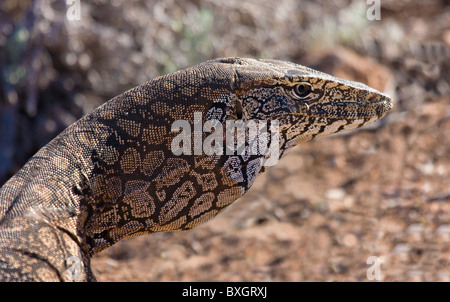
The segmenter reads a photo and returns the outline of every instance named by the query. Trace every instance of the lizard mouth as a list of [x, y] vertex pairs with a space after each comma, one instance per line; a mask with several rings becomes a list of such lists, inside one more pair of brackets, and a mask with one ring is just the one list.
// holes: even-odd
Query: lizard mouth
[[392, 100], [386, 96], [381, 97], [377, 96], [372, 96], [361, 102], [337, 102], [320, 105], [312, 106], [308, 109], [311, 116], [328, 118], [352, 120], [369, 119], [376, 117], [379, 119], [386, 115], [389, 110], [392, 109]]

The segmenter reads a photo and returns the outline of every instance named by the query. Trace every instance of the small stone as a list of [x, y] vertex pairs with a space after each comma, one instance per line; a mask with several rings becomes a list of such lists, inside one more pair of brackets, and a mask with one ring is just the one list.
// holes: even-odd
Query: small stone
[[339, 200], [343, 199], [346, 194], [345, 190], [341, 188], [333, 188], [335, 189], [330, 189], [325, 192], [325, 197], [329, 199], [332, 199]]
[[433, 174], [434, 170], [435, 170], [435, 166], [432, 161], [427, 161], [427, 162], [423, 164], [418, 167], [422, 174], [427, 175], [429, 175]]
[[345, 234], [342, 240], [342, 242], [345, 246], [350, 247], [355, 247], [358, 241], [357, 237], [353, 234], [349, 233], [347, 234]]

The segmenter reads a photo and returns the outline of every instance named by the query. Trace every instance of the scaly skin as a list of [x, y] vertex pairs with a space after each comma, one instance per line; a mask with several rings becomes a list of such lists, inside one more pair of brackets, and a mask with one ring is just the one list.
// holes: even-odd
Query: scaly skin
[[171, 145], [178, 132], [171, 131], [174, 121], [185, 120], [194, 127], [194, 113], [201, 113], [203, 123], [213, 119], [219, 120], [222, 128], [231, 120], [262, 120], [271, 125], [278, 123], [278, 144], [273, 144], [280, 157], [297, 144], [313, 138], [359, 127], [382, 118], [393, 105], [389, 97], [362, 84], [343, 80], [299, 65], [283, 61], [224, 58], [206, 62], [190, 68], [157, 78], [115, 97], [66, 129], [29, 160], [24, 167], [0, 189], [0, 280], [71, 281], [95, 280], [90, 268], [90, 257], [122, 239], [160, 231], [188, 230], [214, 217], [248, 190], [258, 174], [264, 171], [263, 161], [269, 156], [262, 154], [211, 154], [189, 152], [179, 155], [174, 155]]

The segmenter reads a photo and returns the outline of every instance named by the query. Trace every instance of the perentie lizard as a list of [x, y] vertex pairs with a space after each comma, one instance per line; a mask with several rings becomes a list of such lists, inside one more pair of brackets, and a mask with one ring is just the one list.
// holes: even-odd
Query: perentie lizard
[[[339, 79], [303, 66], [284, 61], [235, 58], [223, 58], [205, 62], [193, 67], [160, 77], [132, 89], [110, 100], [70, 126], [34, 155], [17, 174], [0, 189], [0, 280], [34, 281], [95, 280], [90, 267], [90, 257], [122, 239], [160, 231], [188, 230], [212, 218], [245, 193], [251, 186], [256, 176], [264, 170], [262, 162], [267, 155], [248, 152], [240, 154], [215, 153], [211, 154], [187, 152], [176, 156], [171, 148], [174, 138], [179, 134], [171, 129], [175, 121], [183, 120], [193, 125], [195, 113], [202, 113], [202, 122], [217, 120], [225, 127], [226, 121], [232, 120], [277, 122], [278, 137], [276, 147], [280, 157], [297, 144], [319, 136], [357, 128], [382, 118], [392, 107], [391, 99], [384, 94], [362, 84]], [[77, 259], [78, 272], [71, 271]]]

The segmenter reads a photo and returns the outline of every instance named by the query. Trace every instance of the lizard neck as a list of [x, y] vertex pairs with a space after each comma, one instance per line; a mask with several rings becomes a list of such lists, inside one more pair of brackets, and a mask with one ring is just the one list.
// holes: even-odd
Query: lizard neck
[[83, 187], [83, 174], [71, 154], [64, 145], [54, 146], [62, 141], [57, 138], [42, 149], [12, 178], [0, 189], [0, 264], [4, 263], [7, 267], [1, 269], [15, 271], [17, 267], [27, 267], [21, 273], [22, 280], [38, 280], [52, 280], [56, 281], [71, 280], [67, 272], [70, 267], [70, 260], [76, 259], [78, 274], [75, 278], [80, 281], [95, 280], [89, 266], [90, 254], [83, 226], [87, 216], [81, 210], [82, 198], [76, 194], [77, 189]]

